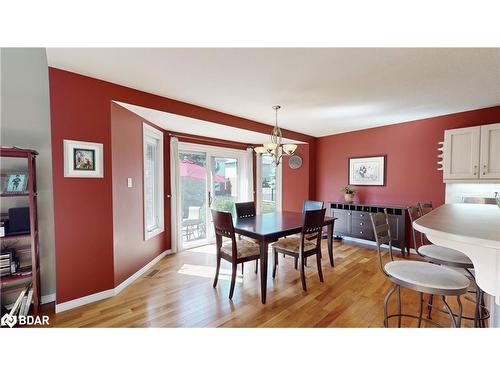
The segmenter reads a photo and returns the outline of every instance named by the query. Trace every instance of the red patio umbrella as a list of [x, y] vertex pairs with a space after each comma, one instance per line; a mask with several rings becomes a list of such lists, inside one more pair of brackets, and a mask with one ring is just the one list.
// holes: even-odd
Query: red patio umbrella
[[[187, 160], [182, 160], [180, 163], [180, 170], [179, 172], [181, 177], [185, 177], [194, 179], [198, 179], [205, 180], [206, 178], [206, 169], [203, 167], [196, 164], [191, 161]], [[215, 181], [221, 183], [226, 183], [226, 178], [222, 176], [215, 174]]]

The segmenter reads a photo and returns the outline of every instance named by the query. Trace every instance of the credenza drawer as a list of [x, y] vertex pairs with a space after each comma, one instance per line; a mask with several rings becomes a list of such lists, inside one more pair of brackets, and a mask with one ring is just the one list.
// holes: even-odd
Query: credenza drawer
[[370, 220], [358, 219], [353, 218], [352, 220], [351, 233], [352, 235], [357, 237], [369, 239], [373, 239], [374, 238], [372, 225]]
[[369, 220], [370, 220], [370, 216], [368, 212], [352, 211], [352, 217], [356, 219]]

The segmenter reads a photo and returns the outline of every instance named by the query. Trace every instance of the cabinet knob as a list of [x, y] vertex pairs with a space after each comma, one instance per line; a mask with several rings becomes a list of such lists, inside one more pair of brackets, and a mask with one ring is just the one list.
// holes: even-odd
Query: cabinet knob
[[358, 232], [361, 234], [363, 234], [363, 231]]
[[364, 224], [361, 222], [360, 225], [361, 226]]
[[351, 213], [349, 211], [348, 215], [351, 216]]
[[361, 217], [365, 216], [363, 215], [365, 214], [360, 214]]

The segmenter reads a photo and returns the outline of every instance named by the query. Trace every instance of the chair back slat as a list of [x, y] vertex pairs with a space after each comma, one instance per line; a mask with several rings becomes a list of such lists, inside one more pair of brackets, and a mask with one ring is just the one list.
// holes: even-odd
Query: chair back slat
[[231, 212], [224, 212], [213, 210], [211, 210], [215, 233], [218, 236], [227, 237], [235, 241], [235, 233], [232, 218]]
[[256, 207], [254, 202], [253, 201], [251, 202], [245, 202], [235, 203], [236, 214], [237, 218], [253, 217], [256, 216]]
[[384, 264], [382, 259], [381, 246], [385, 244], [389, 245], [389, 252], [391, 261], [393, 261], [392, 243], [392, 239], [388, 217], [387, 210], [384, 208], [384, 212], [370, 213], [370, 217], [374, 233], [377, 246], [377, 255], [379, 268], [381, 272], [388, 276], [384, 268]]
[[321, 209], [304, 211], [303, 216], [303, 225], [301, 233], [301, 252], [303, 251], [304, 243], [305, 239], [312, 240], [316, 239], [316, 247], [318, 248], [321, 243], [321, 234], [324, 223], [324, 219], [326, 210], [327, 209], [323, 208]]
[[323, 201], [319, 201], [305, 200], [303, 204], [303, 212], [304, 212], [312, 210], [319, 210], [323, 208], [324, 207], [324, 203]]

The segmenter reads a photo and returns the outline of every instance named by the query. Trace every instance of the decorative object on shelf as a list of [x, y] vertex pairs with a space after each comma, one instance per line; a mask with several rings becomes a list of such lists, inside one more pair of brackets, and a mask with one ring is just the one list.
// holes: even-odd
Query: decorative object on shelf
[[368, 186], [385, 186], [385, 176], [386, 158], [385, 154], [380, 156], [358, 157], [349, 158], [348, 164], [349, 168], [349, 185]]
[[[19, 314], [19, 308], [23, 306], [21, 314], [39, 315], [41, 297], [40, 288], [39, 235], [38, 229], [37, 210], [36, 161], [37, 151], [29, 149], [23, 149], [16, 147], [0, 147], [1, 167], [5, 165], [4, 158], [24, 160], [26, 164], [27, 187], [22, 194], [27, 202], [24, 207], [9, 207], [8, 215], [2, 214], [1, 220], [4, 224], [5, 236], [0, 237], [0, 246], [2, 255], [10, 251], [12, 256], [0, 256], [0, 265], [2, 276], [0, 280], [2, 311], [14, 316]], [[20, 194], [6, 194], [2, 192], [1, 197], [2, 203], [15, 197]], [[12, 173], [1, 171], [3, 176]], [[21, 246], [15, 246], [19, 241]], [[17, 198], [13, 201], [16, 206]], [[9, 303], [16, 301], [13, 305]], [[8, 264], [10, 262], [10, 272]]]
[[344, 193], [344, 199], [346, 203], [351, 203], [353, 202], [353, 198], [355, 191], [351, 186], [345, 186], [342, 190]]
[[5, 175], [3, 191], [1, 191], [5, 194], [25, 194], [28, 180], [28, 175], [24, 172], [16, 172], [14, 173], [9, 173]]
[[278, 166], [282, 157], [285, 155], [292, 156], [298, 146], [294, 144], [282, 144], [282, 132], [278, 125], [278, 111], [282, 106], [276, 105], [272, 107], [276, 113], [276, 120], [275, 125], [271, 134], [271, 143], [267, 143], [262, 146], [253, 148], [257, 154], [262, 154], [267, 153], [272, 155], [273, 161], [273, 165]]
[[292, 155], [289, 159], [288, 163], [290, 168], [293, 169], [297, 169], [301, 167], [303, 162], [302, 158], [298, 155]]
[[69, 140], [64, 140], [64, 177], [93, 178], [103, 178], [103, 144], [89, 142]]
[[443, 169], [444, 159], [444, 141], [440, 141], [439, 143], [438, 141], [438, 146], [439, 146], [437, 150], [438, 152], [438, 158], [439, 160], [437, 162], [438, 166], [437, 170], [440, 171], [444, 170]]

